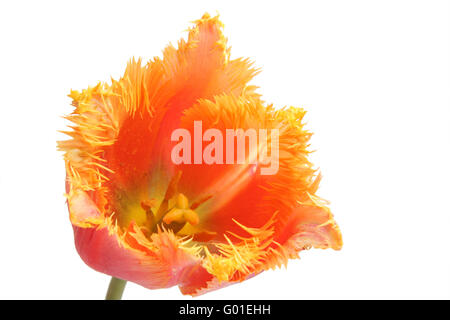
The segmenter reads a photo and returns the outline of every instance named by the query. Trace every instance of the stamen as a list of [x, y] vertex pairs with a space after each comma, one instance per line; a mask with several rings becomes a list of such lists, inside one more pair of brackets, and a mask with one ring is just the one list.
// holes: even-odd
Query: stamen
[[150, 210], [151, 208], [155, 208], [157, 204], [157, 200], [156, 199], [152, 199], [150, 200], [142, 200], [141, 203], [141, 207], [146, 211]]
[[186, 196], [181, 193], [178, 193], [171, 202], [175, 202], [174, 206], [164, 215], [163, 222], [167, 224], [171, 224], [173, 222], [180, 223], [180, 224], [188, 222], [192, 225], [195, 225], [199, 223], [199, 218], [197, 214], [193, 209], [189, 209], [189, 202]]
[[163, 200], [159, 207], [159, 208], [155, 215], [156, 219], [159, 221], [167, 211], [169, 208], [169, 201], [173, 196], [177, 194], [178, 187], [178, 183], [181, 177], [182, 173], [182, 171], [178, 171], [171, 180], [168, 186]]
[[176, 206], [181, 209], [187, 209], [189, 206], [189, 202], [186, 196], [181, 193], [178, 193], [176, 197]]
[[147, 232], [148, 236], [151, 233], [152, 227], [155, 222], [155, 217], [153, 212], [152, 209], [156, 207], [157, 203], [156, 199], [153, 199], [149, 200], [145, 200], [141, 201], [141, 205], [142, 209], [146, 212], [146, 216], [147, 218], [145, 224], [146, 230], [147, 228]]
[[179, 170], [172, 178], [168, 186], [162, 202], [160, 203], [155, 199], [141, 201], [141, 207], [147, 212], [147, 222], [145, 226], [148, 228], [150, 234], [156, 231], [161, 224], [166, 228], [170, 229], [175, 233], [177, 233], [189, 224], [192, 226], [199, 224], [200, 220], [198, 215], [195, 209], [212, 197], [210, 196], [206, 197], [190, 205], [189, 200], [183, 193], [178, 192], [178, 184], [182, 174]]
[[191, 205], [191, 209], [194, 210], [207, 201], [212, 198], [212, 195], [209, 195], [205, 197], [196, 202], [195, 202]]

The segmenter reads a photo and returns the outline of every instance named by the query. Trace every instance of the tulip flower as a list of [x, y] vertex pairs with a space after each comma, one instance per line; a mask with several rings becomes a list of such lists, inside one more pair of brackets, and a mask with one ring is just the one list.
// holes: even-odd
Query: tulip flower
[[[298, 108], [276, 108], [263, 102], [249, 81], [258, 72], [248, 59], [231, 59], [220, 19], [205, 14], [188, 32], [188, 39], [179, 41], [177, 48], [168, 45], [161, 58], [154, 58], [146, 64], [134, 59], [129, 62], [122, 78], [70, 93], [75, 110], [67, 117], [73, 124], [66, 133], [71, 139], [59, 142], [66, 164], [66, 196], [77, 252], [88, 266], [112, 277], [109, 298], [120, 297], [126, 280], [150, 289], [178, 286], [182, 293], [195, 296], [245, 280], [266, 270], [285, 265], [289, 259], [297, 258], [300, 251], [313, 247], [339, 250], [342, 246], [341, 233], [325, 201], [316, 195], [321, 176], [308, 159], [310, 133], [304, 127], [305, 110]], [[261, 153], [277, 155], [273, 157], [259, 157]], [[271, 166], [273, 170], [268, 174], [263, 171]]]

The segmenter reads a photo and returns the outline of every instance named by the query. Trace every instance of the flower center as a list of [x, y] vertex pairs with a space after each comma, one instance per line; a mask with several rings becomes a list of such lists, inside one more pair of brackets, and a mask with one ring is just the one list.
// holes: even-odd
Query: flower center
[[181, 177], [181, 170], [172, 177], [162, 198], [154, 199], [150, 198], [145, 192], [137, 192], [127, 193], [125, 192], [117, 193], [116, 202], [117, 206], [114, 211], [118, 213], [116, 217], [118, 223], [122, 228], [127, 229], [132, 222], [138, 225], [147, 237], [156, 232], [161, 228], [171, 231], [182, 236], [188, 236], [195, 235], [200, 232], [215, 236], [215, 232], [210, 232], [199, 226], [200, 220], [199, 207], [212, 198], [212, 196], [207, 196], [200, 199], [190, 199], [183, 193], [178, 191], [178, 184]]
[[[200, 221], [199, 215], [195, 210], [204, 202], [211, 198], [209, 197], [205, 198], [204, 200], [190, 203], [190, 202], [186, 195], [178, 191], [178, 183], [181, 177], [181, 170], [172, 178], [161, 202], [156, 199], [145, 199], [140, 201], [139, 216], [142, 218], [138, 219], [128, 218], [128, 223], [133, 220], [144, 229], [142, 230], [149, 236], [153, 233], [158, 231], [159, 226], [174, 232], [174, 233], [178, 233], [181, 229], [185, 230], [197, 225]], [[136, 218], [138, 214], [129, 214]], [[122, 226], [126, 227], [126, 224]]]
[[190, 223], [191, 225], [195, 225], [199, 223], [199, 218], [196, 212], [189, 208], [189, 202], [186, 196], [181, 193], [179, 193], [171, 200], [175, 202], [174, 206], [165, 214], [163, 218], [163, 222], [169, 225], [174, 222], [179, 223]]
[[184, 227], [188, 223], [195, 227], [199, 222], [199, 216], [189, 205], [189, 200], [183, 193], [178, 193], [169, 199], [164, 199], [155, 214], [154, 210], [156, 207], [156, 200], [143, 200], [141, 203], [141, 208], [145, 210], [147, 215], [147, 220], [144, 225], [150, 233], [157, 231], [158, 226], [161, 225], [168, 229], [170, 229], [176, 233]]

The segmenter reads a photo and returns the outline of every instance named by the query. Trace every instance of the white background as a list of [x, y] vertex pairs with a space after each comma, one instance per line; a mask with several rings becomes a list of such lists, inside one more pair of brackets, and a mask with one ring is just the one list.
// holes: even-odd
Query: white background
[[[141, 56], [146, 60], [159, 54], [168, 42], [176, 43], [193, 20], [200, 18], [204, 12], [220, 13], [234, 57], [249, 57], [264, 71], [253, 80], [265, 100], [278, 106], [293, 105], [308, 109], [308, 128], [313, 131], [312, 148], [318, 150], [312, 158], [325, 175], [318, 194], [331, 201], [331, 208], [343, 232], [344, 244], [342, 251], [312, 250], [301, 253], [302, 260], [290, 261], [287, 269], [266, 272], [251, 280], [205, 295], [204, 299], [307, 299], [320, 298], [357, 299], [450, 298], [449, 196], [450, 80], [450, 7], [448, 1], [240, 1], [70, 1], [5, 1], [0, 4], [0, 226], [0, 298], [52, 299], [103, 299], [109, 278], [88, 268], [76, 253], [64, 197], [64, 165], [61, 154], [56, 151], [56, 140], [66, 139], [56, 131], [65, 129], [66, 122], [61, 117], [72, 110], [68, 93], [121, 75], [129, 58]], [[124, 299], [191, 299], [180, 294], [177, 288], [150, 291], [130, 282], [124, 295]]]

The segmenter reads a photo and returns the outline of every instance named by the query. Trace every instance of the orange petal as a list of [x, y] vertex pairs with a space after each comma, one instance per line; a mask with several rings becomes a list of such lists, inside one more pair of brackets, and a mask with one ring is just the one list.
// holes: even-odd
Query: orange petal
[[120, 237], [114, 227], [109, 225], [97, 228], [83, 228], [74, 226], [74, 232], [77, 251], [85, 263], [92, 268], [100, 272], [122, 279], [134, 282], [150, 289], [170, 287], [182, 282], [186, 283], [190, 282], [183, 278], [193, 269], [199, 268], [200, 260], [182, 246], [177, 238], [172, 233], [162, 232], [152, 235], [151, 243], [132, 226], [125, 237]]
[[[303, 129], [302, 118], [305, 112], [301, 109], [285, 109], [277, 111], [270, 107], [264, 106], [260, 100], [245, 96], [237, 97], [223, 95], [215, 97], [213, 101], [201, 100], [193, 107], [187, 110], [182, 120], [182, 127], [191, 132], [191, 137], [195, 136], [193, 125], [195, 121], [201, 121], [203, 132], [210, 128], [218, 129], [221, 133], [225, 145], [226, 130], [231, 128], [250, 129], [267, 129], [269, 136], [271, 130], [279, 129], [279, 170], [273, 175], [261, 175], [262, 166], [257, 157], [261, 149], [260, 143], [251, 151], [247, 146], [246, 155], [254, 156], [255, 163], [233, 164], [179, 164], [176, 169], [183, 172], [178, 188], [195, 203], [203, 199], [208, 199], [196, 210], [200, 217], [199, 229], [211, 230], [217, 233], [216, 240], [224, 241], [223, 234], [229, 231], [242, 235], [242, 229], [232, 220], [234, 219], [246, 226], [261, 227], [272, 217], [274, 213], [278, 212], [277, 230], [281, 229], [284, 221], [288, 219], [293, 207], [306, 198], [308, 192], [313, 192], [316, 187], [313, 166], [307, 159], [308, 153], [307, 149], [310, 133]], [[195, 149], [193, 138], [190, 139], [191, 150]], [[196, 230], [190, 228], [191, 234]], [[226, 156], [224, 150], [223, 163]], [[208, 144], [204, 142], [203, 149]]]
[[342, 237], [339, 227], [334, 220], [333, 216], [328, 208], [322, 205], [311, 204], [300, 205], [294, 209], [291, 216], [282, 233], [278, 234], [276, 240], [283, 245], [290, 251], [298, 250], [311, 247], [324, 249], [331, 248], [335, 250], [340, 250], [343, 244]]
[[238, 95], [245, 91], [248, 95], [253, 94], [254, 87], [246, 87], [247, 83], [256, 73], [248, 60], [242, 59], [230, 60], [225, 38], [222, 33], [222, 25], [217, 17], [211, 17], [206, 14], [190, 29], [187, 41], [181, 40], [178, 45], [178, 50], [171, 46], [165, 48], [163, 59], [156, 58], [145, 66], [141, 66], [140, 60], [129, 63], [124, 76], [118, 81], [113, 81], [112, 89], [119, 98], [116, 102], [116, 108], [124, 108], [129, 116], [120, 121], [120, 131], [113, 144], [105, 150], [104, 157], [107, 161], [107, 165], [115, 174], [107, 176], [111, 179], [109, 189], [148, 189], [148, 185], [158, 185], [158, 190], [153, 190], [149, 197], [158, 197], [165, 191], [172, 174], [173, 167], [170, 158], [170, 136], [173, 130], [179, 127], [179, 121], [184, 110], [191, 107], [199, 98], [211, 98], [215, 95], [223, 93], [232, 93]]
[[99, 211], [96, 205], [86, 192], [78, 189], [69, 193], [68, 198], [68, 203], [71, 223], [76, 226], [83, 227], [87, 227], [96, 226], [104, 222], [104, 218], [103, 214]]

